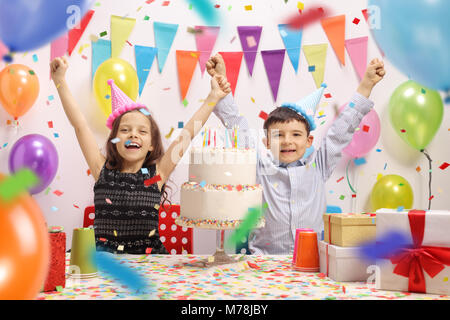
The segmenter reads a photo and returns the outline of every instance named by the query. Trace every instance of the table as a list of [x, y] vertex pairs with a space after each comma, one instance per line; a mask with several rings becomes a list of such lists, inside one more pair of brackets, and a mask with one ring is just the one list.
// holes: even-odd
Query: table
[[[291, 270], [292, 255], [269, 256], [231, 255], [239, 260], [237, 263], [207, 268], [200, 268], [195, 264], [209, 257], [204, 255], [189, 255], [115, 255], [114, 259], [118, 260], [143, 276], [149, 282], [149, 291], [142, 294], [137, 294], [104, 272], [100, 271], [98, 277], [87, 280], [82, 280], [67, 278], [66, 287], [61, 290], [39, 294], [36, 300], [103, 300], [127, 299], [138, 300], [144, 299], [179, 300], [265, 300], [289, 299], [298, 300], [369, 300], [450, 300], [450, 296], [377, 290], [374, 284], [368, 284], [361, 282], [335, 282], [320, 273], [308, 273]], [[68, 253], [66, 261], [68, 267], [70, 257]]]

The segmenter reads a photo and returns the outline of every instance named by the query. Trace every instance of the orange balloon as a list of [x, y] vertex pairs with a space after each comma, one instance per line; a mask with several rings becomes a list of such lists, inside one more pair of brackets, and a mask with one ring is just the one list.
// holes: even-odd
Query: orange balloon
[[4, 68], [0, 73], [0, 103], [8, 113], [14, 117], [19, 117], [25, 114], [30, 109], [37, 99], [39, 92], [39, 81], [37, 75], [31, 69], [24, 65], [18, 64], [13, 64]]
[[[28, 193], [24, 193], [10, 202], [6, 202], [0, 197], [0, 300], [28, 300], [35, 299], [37, 295], [41, 290], [46, 279], [49, 265], [50, 253], [50, 248], [48, 232], [45, 223], [42, 212], [36, 202]], [[0, 174], [0, 182], [6, 178]]]

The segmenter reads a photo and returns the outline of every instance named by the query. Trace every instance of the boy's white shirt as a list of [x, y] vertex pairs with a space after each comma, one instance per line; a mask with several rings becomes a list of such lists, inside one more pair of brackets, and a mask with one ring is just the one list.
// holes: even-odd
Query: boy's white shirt
[[[326, 198], [325, 183], [331, 175], [341, 157], [341, 152], [350, 142], [355, 131], [364, 116], [369, 113], [374, 103], [356, 92], [347, 106], [334, 122], [323, 139], [321, 146], [308, 157], [289, 164], [278, 163], [262, 142], [260, 136], [245, 142], [247, 146], [256, 147], [258, 156], [257, 167], [257, 182], [263, 186], [263, 203], [267, 203], [268, 207], [264, 213], [266, 224], [264, 228], [256, 229], [249, 235], [249, 248], [252, 254], [293, 254], [296, 230], [298, 228], [312, 228], [320, 235], [323, 229], [323, 215], [326, 211]], [[239, 110], [230, 93], [215, 106], [214, 113], [228, 129], [235, 127], [244, 131], [249, 129], [248, 122], [246, 118], [239, 115]]]

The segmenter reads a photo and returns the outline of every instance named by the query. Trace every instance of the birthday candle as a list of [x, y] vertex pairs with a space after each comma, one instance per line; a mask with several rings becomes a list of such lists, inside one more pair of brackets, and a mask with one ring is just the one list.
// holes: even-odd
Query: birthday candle
[[216, 148], [216, 129], [214, 129], [214, 148]]
[[228, 129], [225, 129], [225, 138], [226, 148], [230, 147], [229, 146], [229, 140]]
[[235, 129], [235, 148], [237, 148], [237, 129]]
[[203, 147], [205, 147], [206, 141], [206, 127], [204, 133]]
[[210, 146], [211, 131], [212, 130], [208, 129], [208, 146]]

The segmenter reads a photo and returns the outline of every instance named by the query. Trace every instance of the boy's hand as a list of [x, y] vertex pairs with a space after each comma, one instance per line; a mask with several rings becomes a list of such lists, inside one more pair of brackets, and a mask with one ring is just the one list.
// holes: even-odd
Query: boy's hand
[[230, 85], [226, 78], [224, 76], [218, 75], [217, 74], [211, 78], [211, 90], [210, 95], [215, 99], [219, 100], [223, 98], [228, 95], [231, 91]]
[[50, 64], [51, 76], [54, 82], [56, 83], [61, 81], [64, 80], [66, 72], [69, 66], [66, 57], [62, 56], [64, 57], [58, 57], [53, 60]]
[[382, 80], [386, 73], [384, 67], [384, 63], [377, 58], [372, 60], [366, 70], [366, 72], [359, 86], [358, 91], [359, 93], [368, 98], [373, 88], [378, 82]]
[[216, 54], [216, 55], [210, 58], [206, 63], [206, 67], [208, 74], [212, 77], [213, 77], [218, 74], [219, 75], [226, 77], [226, 68], [225, 63], [221, 55], [220, 54]]

